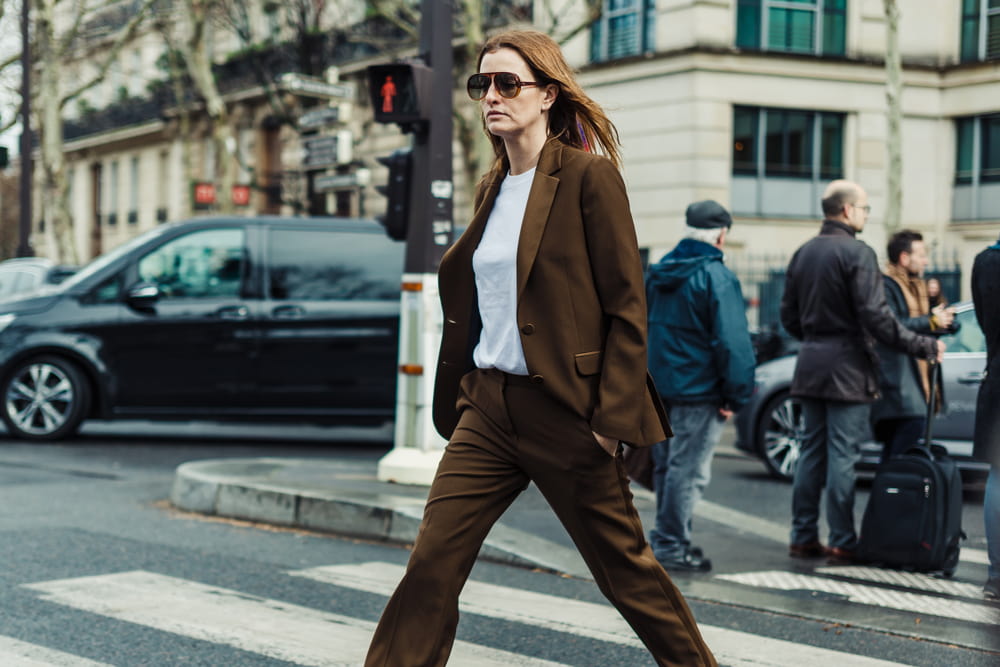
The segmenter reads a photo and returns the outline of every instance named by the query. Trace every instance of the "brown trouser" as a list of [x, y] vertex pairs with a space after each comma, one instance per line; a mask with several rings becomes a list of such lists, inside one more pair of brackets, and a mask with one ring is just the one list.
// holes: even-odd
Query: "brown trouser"
[[366, 667], [429, 667], [446, 665], [459, 620], [458, 597], [490, 528], [530, 481], [534, 481], [574, 541], [604, 595], [625, 618], [661, 666], [692, 667], [717, 664], [703, 640], [686, 602], [654, 557], [645, 540], [639, 516], [635, 510], [620, 454], [613, 458], [596, 441], [587, 422], [554, 401], [526, 378], [491, 370], [475, 370], [464, 376], [458, 405], [462, 416], [447, 447], [429, 493], [422, 523], [405, 574], [382, 615], [366, 659]]

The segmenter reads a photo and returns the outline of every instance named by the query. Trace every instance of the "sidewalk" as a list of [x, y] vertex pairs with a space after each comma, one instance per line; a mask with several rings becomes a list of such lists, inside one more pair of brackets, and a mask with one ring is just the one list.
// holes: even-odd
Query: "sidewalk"
[[[193, 461], [178, 466], [169, 499], [177, 508], [187, 511], [316, 530], [379, 541], [408, 544], [416, 538], [428, 488], [378, 481], [375, 462], [342, 461], [334, 459], [246, 458]], [[592, 578], [586, 566], [537, 488], [530, 484], [492, 529], [479, 556], [495, 561], [549, 570], [583, 578]], [[655, 510], [654, 494], [633, 484], [636, 507], [644, 518]], [[716, 456], [744, 456], [729, 445], [719, 446]]]
[[[194, 461], [177, 467], [170, 499], [177, 508], [187, 511], [310, 529], [373, 540], [405, 544], [412, 543], [417, 534], [428, 489], [422, 486], [413, 486], [377, 481], [376, 462], [343, 462], [333, 459], [247, 458]], [[500, 562], [544, 569], [585, 578], [591, 577], [575, 548], [538, 536], [547, 533], [553, 521], [542, 521], [546, 526], [539, 526], [540, 514], [552, 514], [537, 488], [531, 484], [492, 529], [481, 551], [481, 557]], [[554, 528], [562, 530], [556, 520]]]

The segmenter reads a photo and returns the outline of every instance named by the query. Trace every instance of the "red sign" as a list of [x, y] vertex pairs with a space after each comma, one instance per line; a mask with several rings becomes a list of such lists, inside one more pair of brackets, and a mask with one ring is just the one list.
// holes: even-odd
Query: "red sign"
[[250, 186], [246, 185], [233, 185], [231, 195], [232, 203], [237, 206], [247, 206], [250, 202]]
[[216, 199], [216, 191], [214, 183], [196, 183], [194, 186], [194, 203], [197, 205], [210, 205], [215, 203]]

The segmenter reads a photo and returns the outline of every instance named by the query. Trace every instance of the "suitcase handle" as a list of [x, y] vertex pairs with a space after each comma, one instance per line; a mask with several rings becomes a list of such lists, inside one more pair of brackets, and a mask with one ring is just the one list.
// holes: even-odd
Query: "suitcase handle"
[[929, 448], [931, 445], [931, 436], [934, 413], [941, 370], [940, 365], [936, 359], [930, 359], [929, 364], [930, 370], [929, 393], [927, 401], [927, 412], [924, 437], [924, 445]]

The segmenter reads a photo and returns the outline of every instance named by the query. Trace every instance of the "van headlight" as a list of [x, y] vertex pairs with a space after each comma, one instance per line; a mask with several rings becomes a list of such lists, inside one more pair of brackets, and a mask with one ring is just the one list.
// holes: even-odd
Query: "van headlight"
[[16, 314], [0, 314], [0, 333], [11, 324], [16, 318]]

